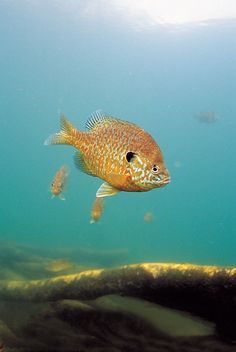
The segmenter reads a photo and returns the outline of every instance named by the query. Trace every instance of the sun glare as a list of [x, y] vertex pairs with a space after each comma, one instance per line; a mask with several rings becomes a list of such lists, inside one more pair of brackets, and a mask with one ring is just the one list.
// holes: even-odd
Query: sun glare
[[236, 1], [234, 0], [183, 0], [112, 0], [113, 4], [117, 7], [125, 9], [129, 14], [129, 16], [135, 16], [140, 18], [142, 17], [148, 19], [151, 24], [179, 24], [204, 21], [212, 19], [235, 18], [236, 16]]

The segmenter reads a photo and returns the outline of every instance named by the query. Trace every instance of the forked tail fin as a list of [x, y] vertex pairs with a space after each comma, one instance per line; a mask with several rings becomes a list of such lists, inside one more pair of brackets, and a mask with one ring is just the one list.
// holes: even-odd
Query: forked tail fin
[[56, 133], [51, 135], [45, 140], [44, 145], [50, 145], [61, 144], [72, 145], [74, 144], [74, 140], [78, 132], [74, 126], [68, 121], [66, 117], [62, 114], [61, 117], [61, 128], [60, 132]]

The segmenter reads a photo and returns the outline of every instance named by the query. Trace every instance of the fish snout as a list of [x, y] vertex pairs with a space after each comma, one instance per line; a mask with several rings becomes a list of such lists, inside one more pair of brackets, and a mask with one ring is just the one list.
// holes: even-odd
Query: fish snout
[[171, 180], [170, 175], [168, 171], [169, 170], [165, 170], [165, 172], [160, 175], [159, 175], [161, 180], [160, 181], [161, 184], [164, 185], [168, 185], [166, 184], [170, 183]]
[[167, 177], [162, 180], [162, 184], [166, 185], [166, 184], [170, 183], [170, 177]]

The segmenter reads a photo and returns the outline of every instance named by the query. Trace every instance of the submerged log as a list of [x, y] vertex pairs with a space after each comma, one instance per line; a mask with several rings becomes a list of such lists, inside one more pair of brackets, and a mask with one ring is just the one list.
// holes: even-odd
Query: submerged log
[[[213, 313], [213, 309], [218, 305], [230, 301], [230, 306], [235, 305], [236, 285], [236, 268], [227, 268], [215, 266], [203, 266], [188, 264], [158, 263], [142, 263], [144, 264], [127, 265], [113, 269], [102, 269], [90, 270], [70, 275], [59, 276], [44, 280], [20, 281], [2, 281], [0, 284], [0, 298], [10, 300], [39, 301], [54, 301], [64, 299], [78, 299], [83, 300], [94, 299], [101, 296], [109, 294], [119, 294], [138, 297], [169, 306], [185, 309], [208, 315]], [[203, 309], [200, 308], [204, 305]]]
[[[88, 346], [90, 351], [115, 351], [124, 350], [133, 343], [133, 351], [148, 351], [153, 349], [167, 351], [234, 351], [235, 346], [225, 345], [219, 338], [232, 342], [236, 341], [236, 268], [228, 268], [213, 266], [201, 266], [189, 264], [145, 263], [144, 264], [128, 265], [112, 269], [105, 269], [89, 270], [75, 274], [60, 276], [44, 280], [14, 281], [0, 281], [0, 298], [3, 303], [0, 308], [2, 319], [9, 325], [10, 330], [3, 326], [0, 330], [0, 338], [5, 346], [26, 348], [43, 351], [48, 351], [50, 346], [60, 345], [56, 350], [77, 350], [86, 351]], [[202, 321], [191, 322], [192, 318], [178, 313], [183, 310], [208, 320], [209, 324]], [[14, 323], [15, 319], [8, 319], [12, 308], [19, 316], [18, 322]], [[171, 308], [171, 310], [163, 310], [163, 306]], [[124, 341], [128, 341], [128, 345], [124, 345]]]

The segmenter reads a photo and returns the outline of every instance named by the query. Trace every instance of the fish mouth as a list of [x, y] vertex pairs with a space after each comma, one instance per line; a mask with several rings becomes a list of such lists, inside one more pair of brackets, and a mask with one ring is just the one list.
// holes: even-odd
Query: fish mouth
[[168, 178], [164, 178], [162, 181], [162, 184], [166, 184], [170, 183], [170, 177], [166, 177]]
[[163, 175], [162, 174], [159, 178], [158, 182], [160, 185], [161, 186], [168, 185], [166, 184], [170, 183], [170, 176], [168, 175], [169, 176]]

